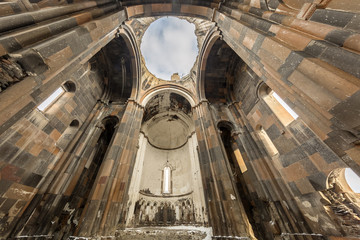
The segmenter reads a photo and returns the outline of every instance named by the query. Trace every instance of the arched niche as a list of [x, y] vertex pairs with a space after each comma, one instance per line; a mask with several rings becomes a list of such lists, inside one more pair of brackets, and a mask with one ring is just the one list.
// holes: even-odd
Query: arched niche
[[[226, 155], [229, 166], [234, 183], [239, 194], [238, 196], [241, 200], [241, 203], [244, 207], [245, 213], [250, 224], [251, 224], [252, 228], [256, 230], [256, 221], [254, 217], [254, 207], [249, 196], [249, 192], [246, 187], [246, 182], [243, 174], [247, 172], [248, 170], [242, 155], [241, 150], [237, 144], [235, 138], [237, 130], [235, 124], [229, 121], [222, 120], [217, 123], [217, 126]], [[255, 235], [258, 234], [258, 231], [254, 231]]]
[[67, 82], [63, 83], [63, 87], [66, 91], [67, 92], [72, 92], [72, 93], [76, 92], [77, 86], [76, 88], [76, 84], [72, 81], [65, 81]]
[[[58, 223], [59, 224], [55, 231], [55, 236], [61, 236], [63, 229], [67, 229], [67, 234], [72, 235], [76, 232], [78, 224], [84, 221], [82, 214], [87, 209], [87, 205], [90, 200], [91, 192], [94, 187], [94, 184], [108, 149], [112, 141], [119, 123], [119, 119], [115, 116], [107, 116], [101, 120], [94, 126], [95, 130], [90, 138], [92, 143], [85, 147], [85, 151], [89, 153], [86, 158], [85, 166], [78, 171], [78, 180], [75, 185], [74, 185], [70, 195], [64, 200], [63, 208], [60, 215], [56, 217], [54, 216], [55, 221], [50, 224]], [[69, 128], [78, 128], [80, 123], [75, 119], [70, 123]]]
[[130, 187], [129, 198], [130, 209], [127, 219], [127, 226], [131, 227], [152, 226], [169, 226], [187, 224], [202, 224], [206, 223], [205, 207], [199, 162], [197, 152], [197, 142], [194, 123], [192, 119], [192, 105], [187, 99], [185, 94], [179, 94], [175, 91], [161, 89], [144, 100], [145, 106], [136, 161]]
[[200, 74], [198, 84], [198, 90], [200, 98], [209, 100], [210, 103], [221, 103], [232, 102], [234, 98], [233, 95], [233, 83], [234, 68], [239, 62], [245, 64], [231, 48], [226, 42], [221, 39], [218, 32], [214, 29], [212, 34], [211, 32], [206, 40], [205, 38], [204, 48], [200, 52], [200, 59], [199, 70]]
[[112, 40], [93, 57], [89, 61], [90, 70], [100, 75], [104, 79], [105, 93], [103, 97], [105, 101], [114, 102], [124, 102], [131, 98], [136, 98], [138, 86], [138, 81], [140, 74], [140, 56], [139, 51], [134, 34], [131, 29], [126, 25], [122, 25], [116, 37]]

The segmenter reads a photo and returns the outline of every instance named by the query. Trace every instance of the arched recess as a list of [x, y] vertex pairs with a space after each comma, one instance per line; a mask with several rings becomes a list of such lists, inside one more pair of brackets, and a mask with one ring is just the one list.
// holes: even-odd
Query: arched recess
[[207, 221], [204, 196], [197, 150], [197, 141], [194, 123], [192, 117], [192, 106], [194, 102], [188, 94], [180, 89], [160, 88], [146, 95], [141, 102], [145, 106], [139, 142], [139, 148], [129, 190], [129, 211], [126, 223], [128, 227], [157, 226], [168, 226], [192, 224], [204, 225]]
[[200, 99], [206, 99], [205, 94], [205, 70], [208, 57], [212, 48], [217, 40], [221, 39], [220, 31], [218, 31], [216, 27], [213, 27], [209, 32], [205, 38], [202, 47], [199, 52], [199, 61], [198, 70], [199, 76], [198, 74], [197, 91], [198, 95]]
[[217, 124], [217, 126], [225, 152], [227, 156], [228, 163], [230, 167], [231, 173], [238, 192], [247, 217], [254, 231], [255, 236], [260, 233], [256, 228], [256, 222], [254, 216], [253, 206], [248, 189], [247, 189], [243, 174], [248, 171], [241, 153], [234, 139], [234, 135], [236, 132], [236, 128], [234, 124], [228, 121], [221, 120]]
[[133, 31], [126, 25], [121, 25], [118, 30], [116, 37], [112, 40], [103, 48], [89, 61], [90, 63], [91, 71], [96, 71], [101, 74], [104, 80], [105, 89], [103, 97], [103, 101], [116, 102], [124, 102], [131, 98], [136, 98], [138, 89], [141, 68], [140, 67], [140, 54]]
[[62, 233], [56, 233], [57, 236], [61, 236], [65, 239], [67, 235], [74, 234], [79, 223], [83, 222], [82, 215], [83, 211], [87, 208], [87, 204], [91, 195], [91, 191], [94, 191], [93, 187], [99, 171], [106, 156], [108, 149], [112, 142], [119, 123], [118, 117], [114, 116], [108, 116], [99, 121], [94, 132], [92, 141], [95, 142], [86, 150], [90, 153], [83, 169], [77, 177], [79, 178], [67, 202], [62, 211], [58, 224], [64, 224], [68, 225], [59, 227], [60, 231], [65, 231]]
[[73, 138], [78, 130], [80, 125], [80, 122], [76, 119], [74, 119], [63, 133], [56, 143], [56, 146], [62, 149], [65, 149], [68, 144]]
[[132, 90], [131, 88], [130, 98], [135, 99], [136, 99], [138, 94], [140, 83], [141, 69], [140, 50], [136, 41], [135, 33], [133, 31], [131, 27], [126, 24], [125, 24], [121, 26], [119, 30], [118, 35], [123, 37], [128, 48], [130, 50], [131, 58], [132, 83]]
[[205, 40], [203, 47], [200, 52], [200, 58], [198, 84], [198, 93], [201, 99], [207, 99], [211, 103], [229, 103], [234, 101], [233, 90], [233, 79], [235, 67], [239, 64], [246, 65], [231, 48], [228, 44], [223, 41], [219, 32], [214, 28], [209, 33]]
[[192, 107], [194, 107], [196, 103], [195, 98], [188, 90], [184, 88], [177, 85], [170, 84], [166, 84], [164, 85], [158, 86], [151, 89], [144, 94], [142, 96], [140, 100], [139, 98], [139, 102], [144, 108], [150, 100], [155, 96], [158, 94], [165, 92], [170, 91], [179, 95], [180, 95], [186, 99]]

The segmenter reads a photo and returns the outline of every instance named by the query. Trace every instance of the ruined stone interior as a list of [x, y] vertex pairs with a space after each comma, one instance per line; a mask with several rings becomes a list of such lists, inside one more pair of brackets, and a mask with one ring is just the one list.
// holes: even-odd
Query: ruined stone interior
[[[360, 239], [360, 194], [353, 191], [345, 179], [345, 169], [350, 168], [360, 176], [360, 3], [356, 0], [162, 0], [91, 0], [8, 0], [0, 3], [0, 239], [262, 239], [316, 239], [342, 240]], [[199, 54], [190, 72], [182, 77], [174, 73], [171, 80], [159, 79], [147, 69], [140, 48], [143, 35], [151, 23], [163, 16], [175, 16], [194, 24]], [[297, 115], [290, 113], [281, 101], [285, 102]], [[49, 105], [44, 106], [50, 96]]]

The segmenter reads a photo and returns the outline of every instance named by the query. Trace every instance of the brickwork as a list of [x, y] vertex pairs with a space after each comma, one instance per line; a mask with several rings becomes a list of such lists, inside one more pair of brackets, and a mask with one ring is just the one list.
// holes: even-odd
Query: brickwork
[[[208, 200], [208, 208], [211, 226], [213, 227], [214, 234], [224, 236], [253, 237], [252, 229], [244, 212], [241, 202], [234, 200], [240, 197], [234, 189], [233, 183], [228, 171], [228, 164], [225, 156], [223, 150], [216, 128], [212, 119], [210, 110], [207, 102], [202, 102], [195, 110], [194, 118], [199, 147], [199, 159], [202, 172], [203, 183], [207, 183], [204, 186], [204, 191]], [[231, 225], [232, 222], [242, 223], [237, 225]]]
[[[345, 131], [357, 135], [356, 124], [350, 119], [357, 119], [358, 110], [353, 107], [353, 116], [347, 115], [347, 120], [343, 119], [344, 114], [340, 109], [346, 103], [350, 105], [357, 100], [359, 87], [358, 70], [352, 63], [360, 60], [354, 47], [350, 51], [341, 44], [337, 44], [333, 38], [325, 38], [332, 31], [337, 31], [335, 26], [319, 25], [310, 21], [306, 21], [287, 16], [279, 16], [275, 13], [270, 13], [261, 10], [254, 11], [244, 5], [230, 3], [223, 9], [225, 14], [219, 13], [215, 18], [223, 32], [225, 40], [249, 66], [253, 71], [285, 100], [302, 118], [309, 127], [332, 148], [338, 142], [344, 141], [334, 136], [336, 131]], [[354, 162], [358, 162], [357, 157], [358, 148], [351, 144], [346, 146], [344, 142], [341, 158], [352, 158]], [[333, 84], [342, 86], [341, 92], [336, 92]], [[332, 84], [324, 84], [328, 79], [335, 79]], [[226, 14], [232, 15], [235, 19], [227, 18]], [[322, 29], [315, 33], [312, 29]], [[310, 36], [316, 35], [315, 39]]]
[[3, 229], [2, 236], [6, 235], [25, 210], [31, 201], [41, 189], [46, 189], [47, 180], [57, 172], [56, 166], [59, 164], [59, 156], [71, 150], [66, 147], [75, 136], [75, 132], [63, 145], [63, 150], [57, 146], [58, 140], [69, 126], [72, 120], [77, 119], [80, 123], [78, 131], [84, 131], [83, 124], [87, 119], [93, 108], [98, 98], [101, 96], [103, 89], [102, 83], [95, 73], [90, 71], [87, 64], [79, 68], [69, 79], [75, 83], [76, 87], [75, 92], [65, 92], [56, 102], [43, 112], [35, 109], [19, 120], [1, 135], [1, 140], [0, 151], [3, 153], [1, 157], [1, 170], [2, 202], [7, 202], [5, 206], [16, 209], [16, 212], [11, 213], [5, 208], [2, 209]]
[[[347, 224], [358, 222], [360, 215], [350, 206], [359, 196], [344, 192], [338, 193], [327, 177], [333, 170], [349, 167], [360, 174], [359, 138], [360, 134], [360, 52], [359, 5], [352, 0], [295, 1], [263, 0], [215, 1], [190, 0], [176, 1], [105, 0], [91, 1], [17, 1], [0, 3], [0, 238], [42, 235], [57, 239], [73, 236], [91, 237], [124, 235], [125, 223], [128, 207], [130, 181], [134, 168], [144, 108], [140, 103], [153, 91], [167, 88], [193, 98], [192, 110], [198, 144], [197, 148], [209, 224], [215, 238], [240, 237], [267, 239], [304, 236], [308, 239], [349, 239], [357, 232]], [[143, 65], [137, 40], [131, 25], [137, 18], [164, 16], [168, 15], [183, 16], [203, 19], [216, 24], [203, 39], [197, 64], [189, 80], [190, 84], [164, 82], [154, 78]], [[258, 91], [264, 83], [298, 113], [299, 117], [285, 126]], [[66, 92], [51, 106], [42, 113], [35, 108], [67, 80], [73, 82], [77, 90]], [[224, 143], [218, 123], [227, 122], [231, 129], [230, 142]], [[277, 154], [271, 154], [266, 139], [259, 137], [260, 125], [277, 150]], [[120, 68], [111, 75], [110, 71], [121, 63], [119, 55], [123, 55], [127, 76], [122, 78]], [[234, 171], [231, 161], [239, 163], [241, 167]], [[342, 209], [351, 209], [345, 215], [341, 215]]]

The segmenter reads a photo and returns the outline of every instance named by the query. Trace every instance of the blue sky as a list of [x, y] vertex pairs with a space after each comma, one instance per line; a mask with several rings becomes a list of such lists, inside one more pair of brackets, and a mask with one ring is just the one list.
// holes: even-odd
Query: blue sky
[[184, 20], [173, 17], [163, 17], [153, 22], [146, 31], [142, 39], [141, 48], [142, 55], [144, 56], [146, 65], [149, 71], [157, 77], [166, 80], [170, 80], [172, 74], [176, 72], [181, 76], [188, 74], [194, 63], [198, 54], [197, 41], [194, 31], [195, 31], [195, 25]]
[[346, 168], [345, 173], [345, 177], [347, 182], [354, 192], [359, 193], [360, 193], [360, 177], [354, 172], [350, 168]]

